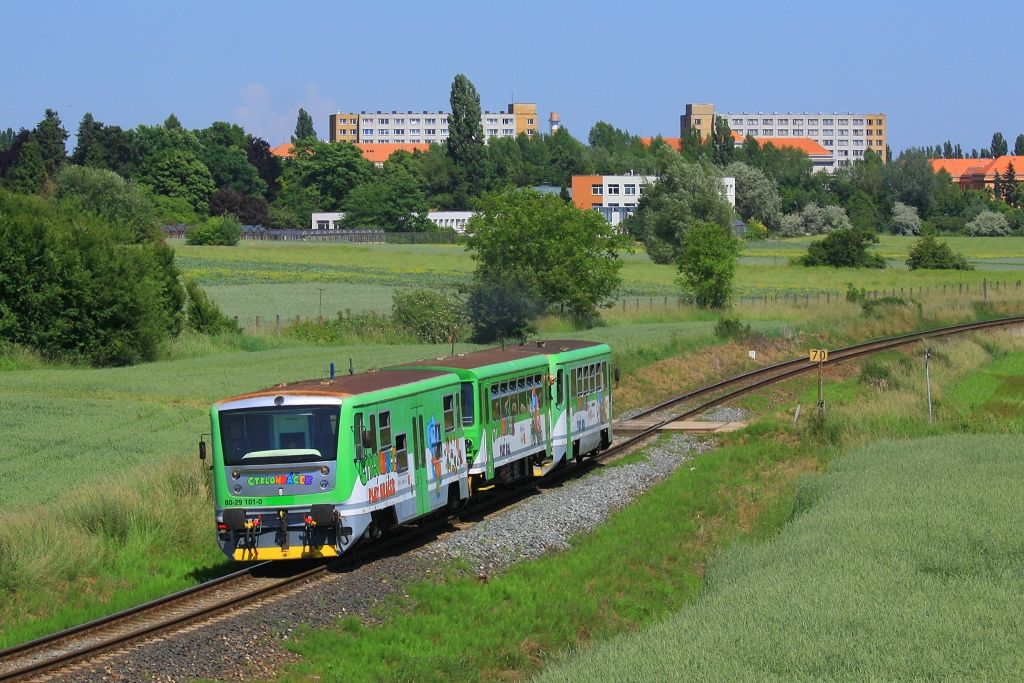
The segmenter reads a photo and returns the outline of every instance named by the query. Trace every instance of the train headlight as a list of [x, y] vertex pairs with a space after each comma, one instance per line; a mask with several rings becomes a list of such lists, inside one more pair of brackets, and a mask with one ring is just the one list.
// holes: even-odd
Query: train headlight
[[236, 484], [233, 488], [233, 493], [236, 495], [240, 494], [242, 490], [242, 486], [240, 484]]
[[240, 477], [240, 472], [236, 469], [232, 471], [231, 476], [233, 480], [238, 480]]
[[330, 471], [329, 467], [323, 465], [320, 469], [320, 473], [324, 476], [328, 475]]
[[321, 490], [325, 490], [327, 489], [329, 484], [327, 480], [321, 480], [319, 484]]

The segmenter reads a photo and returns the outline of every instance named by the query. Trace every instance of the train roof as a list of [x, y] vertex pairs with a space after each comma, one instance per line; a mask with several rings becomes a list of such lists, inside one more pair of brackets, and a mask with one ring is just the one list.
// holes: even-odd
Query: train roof
[[218, 405], [251, 398], [282, 395], [307, 395], [340, 398], [382, 390], [449, 375], [450, 373], [440, 370], [416, 369], [402, 369], [395, 371], [372, 371], [349, 375], [340, 375], [332, 379], [312, 379], [280, 384], [256, 391], [218, 401]]
[[545, 340], [540, 342], [532, 342], [518, 345], [485, 349], [473, 352], [407, 362], [393, 367], [397, 368], [416, 367], [429, 367], [462, 369], [467, 370], [537, 357], [544, 357], [561, 352], [574, 351], [604, 346], [603, 343], [580, 340]]

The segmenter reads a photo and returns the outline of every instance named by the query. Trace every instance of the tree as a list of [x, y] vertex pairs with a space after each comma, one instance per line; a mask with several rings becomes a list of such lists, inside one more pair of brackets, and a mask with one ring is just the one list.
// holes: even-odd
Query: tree
[[292, 144], [302, 141], [313, 141], [317, 140], [317, 135], [314, 128], [312, 117], [301, 107], [298, 112], [295, 130], [291, 140]]
[[723, 171], [724, 176], [736, 178], [736, 211], [745, 220], [756, 219], [770, 229], [778, 229], [781, 216], [781, 200], [777, 184], [765, 175], [762, 171], [743, 162], [732, 162]]
[[972, 220], [966, 224], [967, 233], [973, 236], [1004, 236], [1010, 234], [1010, 228], [1007, 219], [1003, 214], [994, 211], [986, 210], [980, 213]]
[[343, 206], [345, 213], [343, 220], [345, 226], [357, 228], [376, 228], [396, 232], [418, 232], [433, 229], [433, 224], [426, 218], [429, 208], [426, 198], [414, 176], [399, 164], [385, 168], [379, 178], [355, 187], [345, 199]]
[[155, 358], [159, 345], [165, 340], [175, 323], [166, 316], [174, 304], [165, 300], [167, 269], [162, 267], [152, 246], [126, 248], [118, 244], [102, 219], [50, 203], [41, 198], [0, 193], [0, 285], [0, 340], [34, 348], [48, 358], [84, 359], [95, 365], [124, 365]]
[[44, 119], [39, 122], [33, 132], [33, 136], [39, 146], [47, 176], [52, 179], [56, 177], [57, 172], [67, 159], [66, 150], [66, 142], [69, 136], [68, 132], [64, 129], [57, 112], [51, 109], [46, 109]]
[[896, 161], [889, 165], [888, 181], [889, 191], [893, 199], [917, 208], [919, 215], [929, 215], [934, 179], [934, 171], [928, 159], [923, 152], [916, 150], [909, 150], [902, 153]]
[[36, 139], [34, 134], [30, 134], [25, 142], [18, 147], [17, 159], [6, 178], [5, 185], [10, 191], [26, 194], [38, 193], [47, 179], [45, 164], [40, 146]]
[[878, 242], [878, 237], [872, 232], [855, 228], [842, 228], [830, 232], [824, 239], [814, 241], [809, 245], [807, 253], [798, 261], [805, 266], [816, 266], [885, 268], [886, 262], [881, 256], [867, 251], [870, 245]]
[[114, 229], [119, 241], [141, 243], [150, 241], [158, 235], [158, 226], [156, 203], [152, 195], [146, 188], [125, 179], [111, 171], [83, 166], [67, 165], [59, 173], [56, 179], [56, 196], [60, 201], [73, 204], [74, 208], [92, 213], [105, 219]]
[[209, 213], [213, 216], [233, 215], [245, 225], [258, 225], [267, 226], [271, 224], [266, 200], [261, 197], [253, 197], [229, 188], [221, 188], [212, 197], [209, 204]]
[[972, 270], [973, 268], [962, 255], [954, 254], [947, 243], [937, 240], [934, 236], [928, 235], [918, 240], [911, 249], [906, 264], [910, 270], [921, 269], [943, 269]]
[[476, 306], [491, 300], [487, 291], [513, 285], [521, 290], [524, 299], [545, 306], [563, 306], [570, 315], [581, 320], [591, 320], [619, 286], [621, 262], [617, 250], [625, 244], [623, 239], [598, 213], [580, 210], [552, 195], [542, 195], [531, 190], [507, 190], [483, 196], [478, 212], [467, 224], [468, 248], [477, 264], [474, 274]]
[[15, 138], [15, 131], [9, 127], [5, 130], [0, 130], [0, 151], [5, 151], [9, 149], [13, 146]]
[[915, 208], [897, 201], [894, 206], [890, 223], [893, 234], [902, 235], [916, 235], [920, 234], [921, 228], [921, 220]]
[[813, 235], [827, 233], [837, 230], [851, 228], [851, 224], [843, 208], [836, 206], [821, 206], [813, 203], [806, 205], [802, 211], [784, 216], [781, 222], [781, 235], [786, 236]]
[[408, 331], [421, 341], [428, 343], [440, 343], [452, 341], [465, 323], [465, 314], [462, 302], [452, 293], [425, 289], [415, 289], [408, 291], [396, 291], [393, 296], [392, 319], [396, 325]]
[[508, 339], [525, 340], [527, 334], [534, 331], [531, 320], [546, 311], [546, 305], [538, 299], [527, 274], [518, 272], [504, 273], [498, 272], [493, 274], [486, 280], [474, 280], [470, 286], [467, 304], [467, 314], [473, 326], [472, 342], [481, 343], [491, 343]]
[[686, 231], [677, 260], [679, 276], [678, 281], [683, 288], [693, 294], [698, 307], [720, 309], [728, 305], [731, 298], [736, 264], [742, 248], [740, 241], [736, 239], [731, 229], [710, 222], [697, 222]]
[[587, 151], [585, 146], [573, 137], [566, 127], [562, 126], [552, 135], [546, 137], [545, 141], [549, 149], [549, 172], [544, 181], [563, 186], [571, 185], [571, 179], [573, 175], [585, 174], [590, 170], [587, 161]]
[[1014, 199], [1019, 182], [1016, 178], [1015, 168], [1013, 163], [1009, 162], [1002, 179], [1002, 193], [997, 193], [997, 197], [1001, 198], [1007, 204], [1012, 206], [1016, 205]]
[[202, 224], [190, 227], [186, 233], [186, 242], [190, 245], [205, 245], [236, 246], [241, 236], [241, 226], [234, 216], [227, 215], [209, 218]]
[[1024, 156], [1024, 133], [1020, 133], [1016, 138], [1014, 148], [1014, 156]]
[[718, 169], [706, 162], [700, 163], [689, 162], [671, 152], [665, 159], [665, 171], [658, 181], [646, 187], [635, 213], [627, 219], [624, 225], [635, 236], [643, 241], [651, 259], [658, 263], [670, 263], [677, 259], [687, 228], [701, 222], [710, 222], [729, 229], [733, 219], [733, 209], [725, 198]]
[[246, 149], [248, 161], [256, 168], [259, 175], [266, 185], [266, 198], [270, 202], [275, 198], [279, 188], [278, 182], [282, 168], [280, 158], [271, 153], [269, 143], [261, 138], [249, 135], [247, 141]]
[[213, 178], [205, 164], [189, 150], [168, 150], [159, 152], [147, 158], [144, 170], [139, 179], [143, 183], [151, 187], [155, 193], [184, 200], [197, 212], [206, 213], [209, 201], [216, 189]]
[[[278, 199], [293, 201], [304, 194], [302, 190], [310, 190], [301, 200], [313, 199], [313, 210], [340, 211], [347, 196], [357, 186], [373, 179], [373, 167], [355, 146], [348, 142], [326, 143], [307, 138], [296, 143], [293, 149], [293, 156], [285, 162], [281, 178], [282, 192]], [[307, 213], [301, 224], [307, 223], [310, 217]]]
[[990, 147], [991, 156], [996, 158], [1007, 155], [1008, 151], [1008, 144], [1001, 132], [996, 131], [993, 135]]
[[79, 165], [87, 165], [102, 168], [102, 152], [99, 148], [100, 141], [99, 139], [103, 128], [103, 124], [95, 120], [91, 113], [86, 112], [80, 122], [76, 138], [76, 146], [71, 156], [72, 163]]
[[717, 165], [722, 166], [728, 165], [733, 159], [735, 155], [735, 141], [732, 135], [731, 129], [726, 118], [719, 116], [714, 116], [713, 125], [711, 136], [712, 159]]
[[455, 197], [461, 208], [467, 208], [468, 197], [480, 195], [489, 183], [489, 177], [479, 96], [472, 82], [464, 74], [457, 74], [453, 80], [450, 95], [449, 137], [447, 141], [448, 154], [457, 170], [458, 176]]
[[221, 334], [236, 334], [241, 332], [239, 326], [231, 319], [226, 316], [220, 309], [193, 280], [189, 279], [184, 282], [187, 296], [186, 315], [186, 325], [189, 329], [202, 334], [216, 335]]

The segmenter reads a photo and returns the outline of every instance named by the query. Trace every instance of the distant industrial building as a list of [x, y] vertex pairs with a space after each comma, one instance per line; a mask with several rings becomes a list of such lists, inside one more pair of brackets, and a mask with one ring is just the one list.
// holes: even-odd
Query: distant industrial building
[[832, 156], [831, 167], [826, 169], [823, 158], [815, 170], [831, 170], [862, 159], [866, 150], [871, 149], [884, 159], [887, 147], [887, 116], [883, 113], [810, 113], [748, 112], [744, 113], [716, 112], [714, 104], [686, 104], [680, 119], [680, 134], [685, 137], [688, 131], [695, 130], [703, 137], [710, 135], [715, 117], [720, 116], [726, 119], [732, 131], [742, 137], [769, 138], [776, 140], [786, 138], [808, 138], [822, 147]]
[[[350, 142], [383, 144], [398, 143], [443, 143], [449, 136], [449, 111], [423, 111], [338, 112], [329, 116], [329, 140], [333, 142], [346, 141]], [[514, 137], [521, 133], [532, 136], [538, 133], [537, 105], [533, 103], [510, 103], [504, 112], [482, 112], [481, 125], [487, 139], [498, 137]]]
[[[471, 211], [432, 211], [427, 213], [427, 219], [439, 228], [453, 230], [458, 233], [463, 233], [469, 220], [475, 213]], [[342, 228], [342, 222], [345, 212], [322, 212], [311, 214], [311, 223], [310, 228], [314, 230], [337, 230]]]

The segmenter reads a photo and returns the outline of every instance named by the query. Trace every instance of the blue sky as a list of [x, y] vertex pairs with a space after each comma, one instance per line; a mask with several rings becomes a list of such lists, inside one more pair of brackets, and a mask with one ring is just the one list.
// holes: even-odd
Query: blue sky
[[536, 102], [545, 122], [547, 111], [558, 111], [569, 130], [583, 140], [594, 122], [602, 119], [636, 134], [678, 135], [679, 116], [686, 102], [714, 102], [720, 110], [804, 111], [882, 111], [888, 115], [893, 150], [951, 140], [967, 147], [987, 147], [995, 129], [1011, 141], [1024, 129], [1024, 90], [1017, 32], [1024, 26], [1024, 1], [972, 4], [942, 0], [718, 2], [603, 2], [466, 1], [308, 0], [302, 2], [201, 0], [85, 2], [12, 2], [3, 9], [0, 72], [6, 96], [0, 99], [0, 128], [33, 127], [48, 106], [57, 109], [71, 134], [87, 110], [103, 122], [125, 126], [160, 122], [172, 111], [189, 127], [202, 128], [219, 119], [234, 122], [275, 144], [288, 140], [300, 105], [311, 113], [319, 136], [327, 137], [327, 115], [338, 110], [446, 109], [453, 75], [465, 72], [478, 88], [484, 109], [500, 109], [512, 100]]

